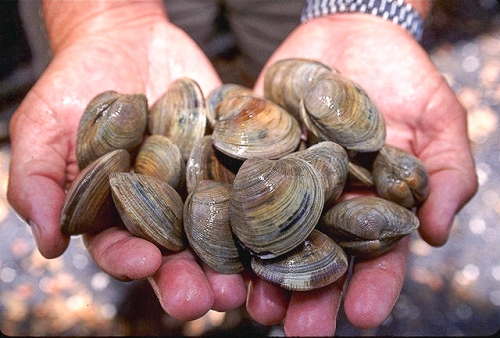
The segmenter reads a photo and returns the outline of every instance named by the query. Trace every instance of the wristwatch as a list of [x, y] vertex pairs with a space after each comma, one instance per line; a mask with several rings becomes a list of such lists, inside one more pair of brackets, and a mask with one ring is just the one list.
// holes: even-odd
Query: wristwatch
[[305, 23], [310, 19], [337, 13], [352, 13], [357, 12], [366, 13], [384, 18], [401, 26], [410, 32], [414, 36], [417, 41], [420, 41], [423, 31], [423, 19], [415, 9], [410, 4], [406, 3], [402, 0], [306, 0], [301, 15], [301, 22]]

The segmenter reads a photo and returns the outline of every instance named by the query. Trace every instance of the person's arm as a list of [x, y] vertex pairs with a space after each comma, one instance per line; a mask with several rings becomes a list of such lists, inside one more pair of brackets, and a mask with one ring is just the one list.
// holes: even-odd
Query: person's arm
[[[266, 68], [277, 60], [296, 57], [314, 59], [335, 67], [344, 75], [360, 85], [372, 99], [384, 115], [387, 127], [386, 142], [411, 152], [423, 161], [430, 175], [430, 196], [417, 212], [421, 223], [419, 231], [423, 239], [433, 246], [443, 245], [447, 240], [455, 215], [473, 195], [477, 188], [474, 163], [467, 135], [466, 113], [451, 89], [418, 42], [403, 28], [382, 18], [364, 13], [341, 13], [312, 19], [298, 26], [269, 59], [254, 88], [259, 93], [263, 92], [263, 79]], [[372, 328], [378, 326], [386, 319], [398, 297], [404, 281], [409, 240], [405, 239], [394, 248], [382, 256], [372, 260], [354, 261], [353, 274], [344, 294], [344, 307], [346, 315], [352, 324], [361, 328]], [[306, 332], [314, 332], [319, 335], [327, 335], [335, 331], [335, 322], [342, 291], [342, 286], [334, 286], [306, 294], [292, 293], [289, 302], [273, 295], [276, 291], [269, 285], [261, 286], [262, 282], [256, 283], [257, 292], [249, 293], [247, 307], [253, 318], [266, 324], [266, 313], [275, 313], [274, 319], [284, 319], [286, 334], [296, 335]], [[424, 17], [431, 7], [429, 1], [409, 1]], [[325, 307], [325, 303], [333, 302], [334, 306]], [[329, 310], [327, 317], [321, 309]]]

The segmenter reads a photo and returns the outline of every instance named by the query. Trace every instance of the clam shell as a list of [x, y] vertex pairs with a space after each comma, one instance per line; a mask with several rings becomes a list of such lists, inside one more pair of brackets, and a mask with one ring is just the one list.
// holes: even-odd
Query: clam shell
[[298, 122], [282, 108], [270, 101], [253, 96], [235, 96], [223, 100], [217, 107], [219, 117], [212, 135], [214, 146], [222, 152], [232, 157], [243, 160], [252, 157], [258, 157], [275, 159], [292, 152], [296, 149], [300, 142], [301, 131]]
[[150, 135], [145, 141], [141, 147], [137, 155], [134, 166], [134, 172], [155, 177], [167, 183], [174, 188], [178, 188], [184, 180], [185, 170], [185, 164], [181, 154], [181, 152], [177, 145], [170, 141], [168, 137], [160, 135]]
[[282, 158], [287, 158], [296, 157], [301, 158], [313, 165], [320, 174], [322, 179], [322, 183], [325, 193], [325, 204], [329, 205], [335, 201], [341, 194], [345, 185], [348, 173], [348, 166], [349, 160], [346, 152], [344, 148], [336, 143], [329, 141], [323, 141], [308, 148], [285, 156]]
[[134, 173], [115, 173], [110, 176], [110, 183], [113, 199], [124, 224], [130, 232], [136, 236], [147, 240], [158, 246], [173, 251], [179, 251], [185, 248], [183, 232], [182, 216], [183, 212], [183, 203], [178, 193], [168, 184], [153, 177]]
[[346, 273], [348, 268], [348, 260], [347, 256], [340, 246], [327, 236], [317, 230], [313, 230], [306, 240], [296, 249], [282, 256], [269, 260], [264, 260], [254, 256], [251, 261], [251, 267], [255, 274], [261, 278], [269, 282], [291, 291], [307, 291], [328, 285], [336, 281]]
[[194, 191], [188, 195], [184, 207], [184, 227], [185, 233], [191, 247], [200, 259], [213, 269], [221, 273], [228, 274], [238, 273], [243, 270], [243, 266], [240, 256], [240, 249], [235, 238], [232, 233], [230, 225], [229, 212], [229, 200], [231, 185], [209, 180], [204, 180], [199, 183]]
[[238, 84], [230, 83], [226, 83], [214, 89], [209, 95], [207, 99], [207, 120], [209, 127], [213, 129], [218, 118], [217, 107], [222, 100], [233, 96], [246, 95], [254, 95], [253, 90], [247, 87]]
[[297, 58], [279, 60], [269, 67], [265, 74], [264, 83], [264, 89], [265, 97], [281, 106], [297, 119], [299, 119], [299, 104], [305, 93], [313, 84], [324, 76], [333, 72], [336, 73], [336, 70], [325, 64], [314, 60]]
[[298, 158], [274, 160], [256, 158], [252, 158], [245, 161], [236, 175], [230, 197], [230, 219], [232, 230], [242, 244], [253, 254], [265, 259], [272, 258], [283, 254], [293, 249], [302, 243], [314, 228], [320, 217], [324, 202], [324, 191], [321, 178], [314, 167], [306, 161]]
[[182, 153], [184, 161], [186, 161], [196, 140], [204, 136], [207, 122], [207, 114], [203, 94], [197, 82], [189, 78], [181, 78], [172, 83], [164, 94], [155, 103], [150, 111], [148, 123], [148, 129], [151, 134], [158, 134], [166, 136], [174, 143], [177, 144]]
[[211, 136], [207, 135], [198, 140], [191, 153], [186, 165], [186, 184], [188, 193], [192, 192], [200, 181], [205, 180], [214, 180], [219, 182], [232, 184], [236, 173], [241, 165], [241, 161], [232, 158], [218, 151], [213, 145]]
[[306, 93], [300, 105], [300, 116], [309, 131], [321, 140], [329, 140], [344, 146], [347, 150], [361, 152], [371, 152], [379, 150], [384, 144], [386, 132], [383, 116], [368, 96], [357, 84], [338, 74], [331, 74], [316, 82]]
[[325, 213], [318, 228], [321, 231], [330, 237], [346, 251], [346, 253], [361, 257], [368, 258], [379, 256], [388, 250], [402, 238], [408, 235], [419, 228], [419, 220], [411, 211], [397, 204], [379, 197], [367, 196], [363, 196], [350, 199], [337, 204]]
[[421, 204], [428, 196], [430, 191], [429, 186], [429, 177], [426, 169], [423, 163], [415, 156], [401, 149], [388, 145], [384, 145], [375, 159], [373, 166], [373, 173], [375, 185], [380, 196], [408, 208]]
[[107, 91], [98, 95], [91, 100], [87, 106], [81, 118], [78, 130], [76, 145], [76, 157], [80, 170], [84, 168], [91, 162], [103, 155], [115, 149], [125, 149], [132, 152], [142, 141], [147, 122], [147, 98], [142, 94], [121, 94], [114, 91]]
[[77, 235], [86, 232], [96, 232], [110, 225], [113, 220], [113, 213], [117, 214], [111, 198], [109, 182], [109, 175], [114, 172], [127, 172], [130, 168], [130, 154], [125, 150], [119, 149], [110, 152], [102, 156], [84, 168], [76, 177], [71, 184], [62, 210], [60, 222], [60, 229], [62, 233], [69, 235]]

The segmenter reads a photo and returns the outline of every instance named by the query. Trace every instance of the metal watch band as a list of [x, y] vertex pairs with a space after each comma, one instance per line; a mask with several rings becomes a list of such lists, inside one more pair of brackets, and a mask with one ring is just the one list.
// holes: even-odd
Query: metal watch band
[[301, 15], [301, 22], [305, 22], [313, 18], [319, 17], [336, 13], [345, 13], [360, 12], [375, 15], [391, 21], [401, 26], [410, 32], [414, 36], [417, 41], [420, 41], [423, 31], [423, 19], [419, 14], [411, 5], [406, 3], [402, 0], [306, 0]]

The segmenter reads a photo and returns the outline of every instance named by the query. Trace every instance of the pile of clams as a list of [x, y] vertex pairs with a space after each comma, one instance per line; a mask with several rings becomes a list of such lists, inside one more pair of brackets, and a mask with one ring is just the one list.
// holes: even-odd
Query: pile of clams
[[[309, 290], [331, 284], [348, 271], [348, 255], [370, 258], [383, 254], [402, 238], [418, 229], [419, 221], [412, 210], [427, 198], [429, 191], [427, 170], [419, 159], [408, 153], [385, 143], [385, 123], [382, 115], [363, 89], [327, 65], [307, 59], [286, 59], [271, 66], [265, 76], [265, 98], [257, 96], [249, 89], [235, 84], [226, 84], [216, 89], [205, 98], [198, 84], [192, 79], [182, 78], [173, 82], [162, 97], [149, 108], [144, 94], [125, 94], [109, 91], [97, 95], [88, 105], [82, 116], [76, 143], [76, 155], [80, 172], [70, 186], [61, 217], [61, 232], [72, 235], [99, 231], [121, 220], [130, 232], [151, 242], [164, 250], [179, 251], [189, 247], [210, 267], [221, 273], [239, 273], [248, 266], [260, 278], [289, 290]], [[357, 197], [338, 203], [339, 195], [352, 185], [371, 186], [379, 196]]]

